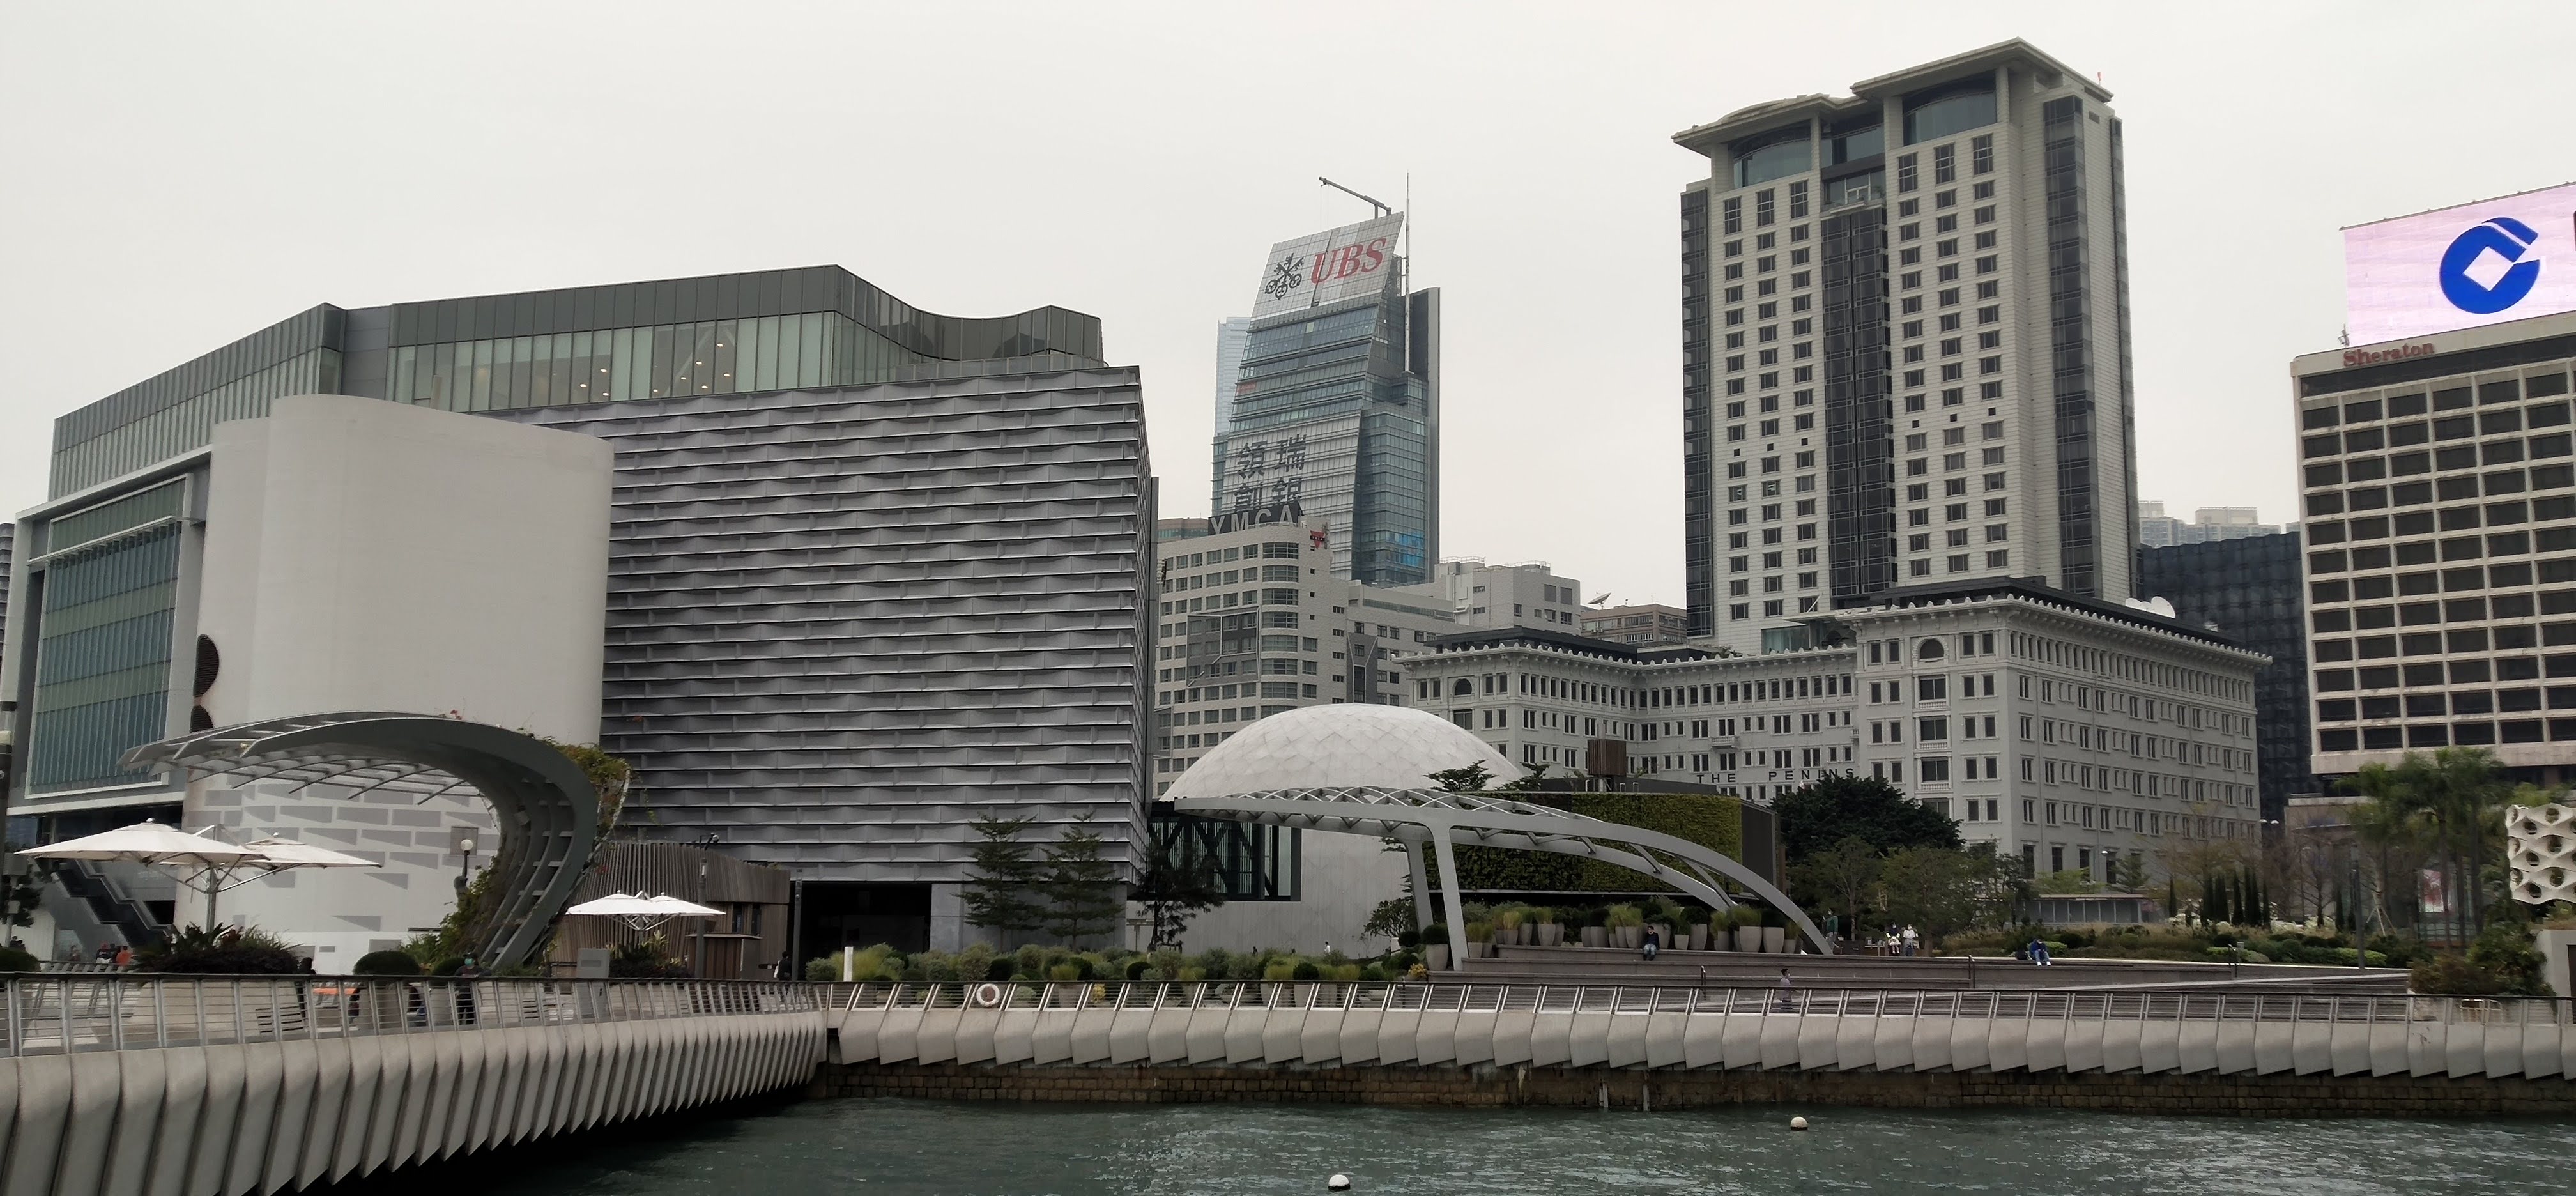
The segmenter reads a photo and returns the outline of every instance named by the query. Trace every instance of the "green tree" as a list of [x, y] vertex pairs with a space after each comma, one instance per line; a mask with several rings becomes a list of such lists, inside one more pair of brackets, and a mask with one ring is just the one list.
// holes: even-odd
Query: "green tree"
[[2038, 893], [2048, 895], [2088, 894], [2101, 891], [2101, 887], [2085, 870], [2071, 869], [2044, 874], [2034, 879], [2033, 884]]
[[1882, 855], [1917, 847], [1956, 849], [1963, 844], [1957, 825], [1945, 814], [1918, 803], [1883, 779], [1838, 773], [1782, 794], [1775, 803], [1783, 845], [1791, 863], [1830, 849], [1846, 837], [1860, 837]]
[[2142, 853], [2132, 852], [2125, 855], [2114, 855], [2112, 883], [2119, 890], [2132, 893], [2142, 893], [2148, 882], [2147, 871]]
[[2008, 923], [2018, 895], [2017, 866], [1986, 850], [1912, 846], [1890, 854], [1881, 865], [1880, 880], [1889, 925], [1910, 925], [1934, 939], [1981, 924]]
[[1117, 881], [1115, 865], [1104, 857], [1105, 840], [1091, 827], [1088, 813], [1045, 849], [1040, 889], [1048, 898], [1043, 929], [1071, 946], [1085, 938], [1111, 935], [1117, 931], [1124, 914], [1124, 905]]
[[969, 923], [1002, 931], [1035, 931], [1045, 925], [1046, 909], [1040, 897], [1041, 871], [1032, 856], [1033, 847], [1019, 838], [1037, 820], [1032, 816], [1010, 818], [988, 815], [977, 818], [970, 824], [980, 840], [969, 852], [975, 868], [961, 894]]
[[1491, 785], [1492, 775], [1483, 763], [1473, 763], [1463, 766], [1429, 773], [1425, 776], [1443, 791], [1455, 793], [1475, 793], [1484, 791]]
[[1870, 906], [1870, 893], [1881, 877], [1882, 863], [1878, 851], [1865, 839], [1855, 836], [1845, 838], [1827, 850], [1810, 855], [1792, 867], [1792, 878], [1801, 890], [1801, 899], [1810, 904], [1820, 904], [1841, 913], [1850, 932], [1856, 933], [1861, 924], [1861, 913]]
[[1224, 903], [1225, 889], [1215, 855], [1202, 849], [1198, 838], [1187, 825], [1181, 825], [1170, 835], [1157, 837], [1148, 848], [1147, 865], [1136, 894], [1150, 919], [1149, 950], [1178, 946], [1190, 920], [1197, 913]]
[[2463, 915], [2472, 934], [2485, 923], [2478, 877], [2486, 865], [2488, 843], [2501, 835], [2500, 808], [2514, 797], [2493, 754], [2481, 748], [2448, 747], [2425, 753], [2407, 752], [2397, 765], [2367, 764], [2345, 781], [2346, 788], [2366, 797], [2371, 808], [2359, 822], [2366, 828], [2415, 840], [2439, 861], [2453, 916]]

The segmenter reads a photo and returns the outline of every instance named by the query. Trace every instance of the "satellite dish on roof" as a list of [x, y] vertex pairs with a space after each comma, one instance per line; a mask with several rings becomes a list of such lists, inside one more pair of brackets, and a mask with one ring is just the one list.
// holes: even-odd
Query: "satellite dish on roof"
[[1605, 603], [1613, 595], [1607, 591], [1590, 599], [1587, 605], [1598, 607]]

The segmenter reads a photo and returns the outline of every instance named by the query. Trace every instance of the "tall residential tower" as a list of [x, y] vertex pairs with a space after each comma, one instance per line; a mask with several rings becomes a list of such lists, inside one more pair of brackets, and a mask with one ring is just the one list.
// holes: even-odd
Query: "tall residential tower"
[[2113, 601], [2129, 597], [2136, 521], [2120, 126], [2103, 88], [2017, 39], [1858, 83], [1846, 97], [1811, 95], [1754, 105], [1675, 137], [1711, 161], [1712, 175], [1683, 191], [1687, 603], [1693, 633], [1745, 652], [1806, 644], [1801, 619], [1865, 604], [1894, 586], [2014, 576]]

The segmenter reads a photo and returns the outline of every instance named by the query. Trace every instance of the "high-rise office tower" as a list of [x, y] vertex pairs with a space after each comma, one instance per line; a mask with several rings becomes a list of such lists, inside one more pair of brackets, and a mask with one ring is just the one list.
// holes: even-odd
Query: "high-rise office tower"
[[2102, 87], [2017, 39], [1855, 84], [1849, 97], [1811, 95], [1754, 105], [1675, 136], [1714, 168], [1682, 193], [1685, 376], [1686, 592], [1693, 633], [1743, 651], [1804, 644], [1803, 618], [1866, 603], [1890, 588], [1975, 577], [2026, 576], [2086, 597], [2127, 598], [2136, 536], [2121, 131]]
[[1230, 317], [1220, 322], [1218, 329], [1218, 351], [1214, 382], [1211, 490], [1210, 512], [1223, 512], [1231, 508], [1227, 484], [1228, 445], [1233, 421], [1236, 392], [1251, 322], [1250, 317]]
[[2334, 778], [2443, 746], [2490, 751], [2516, 780], [2554, 786], [2576, 780], [2576, 434], [2571, 425], [2571, 370], [2576, 370], [2576, 282], [2567, 268], [2576, 185], [2567, 185], [2346, 228], [2348, 345], [2299, 356], [2290, 363], [2299, 431], [2308, 634], [2315, 703], [2314, 773]]
[[1394, 214], [1277, 244], [1269, 253], [1245, 336], [1231, 400], [1220, 396], [1215, 442], [1224, 451], [1216, 472], [1213, 512], [1243, 516], [1277, 507], [1289, 519], [1319, 520], [1326, 526], [1334, 576], [1386, 587], [1426, 582], [1438, 557], [1439, 299], [1437, 288], [1408, 293], [1403, 258], [1396, 252], [1403, 216]]

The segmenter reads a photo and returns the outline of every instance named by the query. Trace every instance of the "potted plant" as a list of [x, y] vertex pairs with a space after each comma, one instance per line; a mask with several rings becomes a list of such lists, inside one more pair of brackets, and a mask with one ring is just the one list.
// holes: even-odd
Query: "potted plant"
[[1425, 966], [1430, 972], [1445, 971], [1451, 968], [1451, 949], [1448, 928], [1445, 923], [1435, 922], [1421, 930], [1421, 940]]
[[1773, 953], [1782, 953], [1787, 950], [1785, 926], [1765, 925], [1760, 928], [1762, 939], [1762, 951]]
[[1739, 952], [1757, 952], [1761, 950], [1761, 937], [1758, 912], [1746, 906], [1738, 905], [1727, 911], [1727, 920], [1733, 942], [1733, 949]]
[[1526, 907], [1511, 904], [1498, 910], [1494, 917], [1495, 932], [1494, 941], [1497, 945], [1520, 945], [1523, 941], [1524, 921], [1526, 914]]
[[1489, 922], [1471, 921], [1466, 926], [1465, 936], [1469, 945], [1470, 957], [1489, 958], [1495, 954], [1493, 925]]
[[1711, 949], [1711, 926], [1710, 911], [1694, 909], [1689, 915], [1689, 950], [1702, 951]]
[[1530, 913], [1536, 924], [1537, 945], [1547, 947], [1561, 946], [1565, 929], [1558, 921], [1557, 911], [1548, 907], [1534, 907]]
[[1606, 916], [1606, 926], [1612, 931], [1615, 944], [1625, 950], [1637, 950], [1642, 944], [1645, 921], [1642, 911], [1636, 906], [1627, 904], [1618, 904], [1610, 907]]

